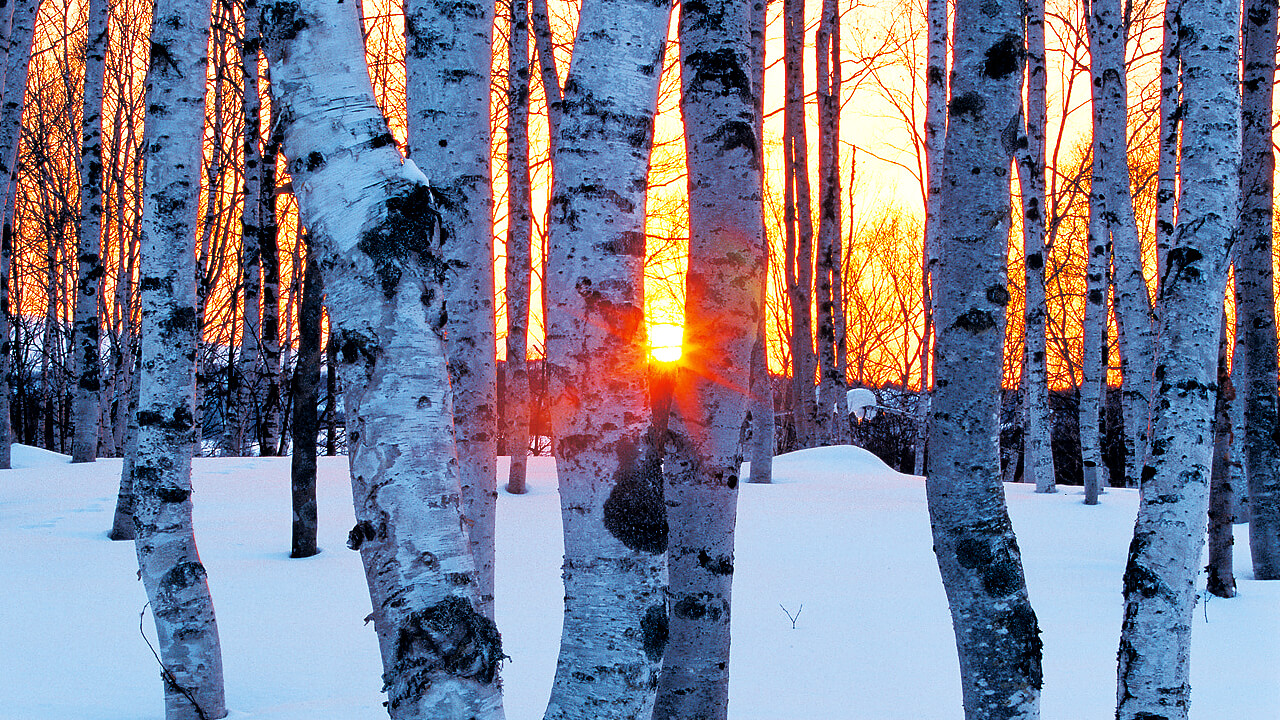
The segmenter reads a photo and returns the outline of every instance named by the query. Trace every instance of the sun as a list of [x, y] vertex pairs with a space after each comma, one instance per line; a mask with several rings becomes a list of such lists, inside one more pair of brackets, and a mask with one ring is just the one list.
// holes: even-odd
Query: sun
[[683, 326], [669, 323], [660, 323], [649, 326], [649, 334], [650, 356], [655, 360], [661, 362], [673, 362], [680, 359], [682, 354]]

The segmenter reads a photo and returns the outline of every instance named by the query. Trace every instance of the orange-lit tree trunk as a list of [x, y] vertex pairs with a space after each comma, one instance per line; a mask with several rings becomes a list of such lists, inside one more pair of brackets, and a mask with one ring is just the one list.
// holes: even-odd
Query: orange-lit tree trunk
[[463, 504], [480, 585], [482, 613], [492, 618], [496, 497], [497, 410], [496, 387], [496, 335], [489, 124], [492, 5], [481, 0], [409, 0], [405, 15], [409, 155], [447, 202], [440, 206], [446, 235], [443, 252], [450, 269], [444, 285], [448, 315], [447, 342]]
[[526, 493], [526, 462], [530, 431], [530, 400], [527, 358], [531, 281], [532, 210], [531, 206], [528, 133], [530, 76], [528, 0], [510, 0], [509, 65], [507, 96], [507, 150], [509, 218], [506, 242], [506, 294], [507, 306], [505, 434], [510, 461], [507, 490], [514, 494]]
[[670, 626], [653, 720], [722, 720], [727, 716], [734, 542], [742, 444], [747, 425], [752, 350], [763, 313], [762, 257], [765, 238], [756, 103], [752, 80], [751, 0], [714, 0], [706, 4], [682, 3], [680, 22], [682, 101], [688, 174], [690, 235], [686, 289], [686, 341], [675, 382], [664, 469], [667, 512]]
[[644, 316], [644, 226], [648, 164], [670, 6], [645, 0], [587, 0], [583, 3], [555, 143], [548, 291], [547, 358], [565, 546], [563, 572], [565, 599], [561, 645], [546, 720], [601, 720], [649, 717], [667, 633], [667, 616], [662, 590], [668, 527], [662, 489], [661, 454], [649, 432], [651, 412], [646, 390], [647, 361]]
[[1019, 179], [1021, 184], [1025, 265], [1025, 339], [1023, 357], [1024, 478], [1034, 482], [1038, 493], [1056, 492], [1051, 440], [1052, 415], [1050, 411], [1047, 381], [1045, 272], [1046, 256], [1045, 192], [1047, 104], [1047, 77], [1045, 49], [1045, 0], [1029, 0], [1026, 20], [1027, 78], [1027, 100], [1025, 118], [1026, 145], [1019, 154]]
[[288, 171], [293, 179], [301, 218], [319, 255], [342, 365], [355, 523], [348, 545], [360, 551], [371, 598], [390, 716], [397, 720], [499, 720], [503, 717], [497, 669], [503, 654], [496, 626], [479, 611], [479, 590], [460, 505], [447, 363], [444, 351], [444, 231], [440, 206], [452, 200], [401, 159], [375, 100], [366, 68], [360, 28], [354, 4], [268, 0], [262, 3], [263, 34], [272, 72], [272, 101], [278, 107]]
[[1009, 174], [1017, 144], [1024, 49], [1021, 1], [958, 0], [955, 7], [952, 86], [943, 169], [941, 253], [937, 279], [937, 385], [931, 411], [927, 491], [935, 553], [948, 599], [960, 661], [964, 708], [968, 720], [1034, 720], [1040, 716], [1041, 644], [1036, 616], [1029, 602], [1018, 544], [1008, 515], [1000, 473], [997, 417], [1000, 403], [1005, 312], [1010, 296], [1007, 286], [1007, 245], [1011, 208]]
[[[769, 344], [766, 312], [770, 254], [766, 235], [759, 261], [762, 304], [761, 318], [751, 361], [752, 429], [750, 483], [771, 483], [773, 460], [775, 449], [775, 412], [773, 386], [769, 369]], [[764, 138], [763, 125], [764, 72], [766, 24], [766, 0], [752, 0], [750, 16], [752, 85], [755, 102], [755, 132], [758, 139]], [[757, 161], [761, 164], [759, 193], [764, 198], [763, 152], [757, 154]]]
[[10, 273], [13, 245], [13, 231], [15, 211], [18, 143], [26, 94], [26, 82], [39, 0], [16, 0], [13, 5], [5, 59], [3, 89], [3, 106], [0, 110], [0, 469], [10, 468], [11, 454], [11, 386], [9, 378], [13, 362], [13, 345], [11, 341]]
[[818, 440], [817, 407], [814, 390], [815, 359], [812, 325], [813, 257], [813, 230], [808, 170], [803, 61], [805, 20], [803, 0], [784, 0], [784, 173], [786, 180], [784, 215], [787, 236], [786, 273], [791, 310], [792, 410], [797, 439], [801, 447], [810, 447]]
[[92, 0], [87, 7], [88, 22], [85, 53], [82, 151], [80, 164], [81, 200], [77, 287], [72, 343], [76, 385], [73, 394], [72, 424], [73, 428], [72, 462], [89, 462], [96, 459], [98, 450], [101, 367], [99, 339], [99, 291], [103, 274], [102, 251], [102, 107], [109, 6], [107, 0]]

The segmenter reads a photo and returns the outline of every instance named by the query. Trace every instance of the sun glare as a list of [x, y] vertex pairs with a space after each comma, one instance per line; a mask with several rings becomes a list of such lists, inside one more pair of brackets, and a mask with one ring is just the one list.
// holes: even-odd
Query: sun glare
[[650, 325], [649, 332], [650, 355], [653, 359], [662, 362], [673, 362], [679, 359], [682, 354], [683, 326], [676, 324], [663, 323]]

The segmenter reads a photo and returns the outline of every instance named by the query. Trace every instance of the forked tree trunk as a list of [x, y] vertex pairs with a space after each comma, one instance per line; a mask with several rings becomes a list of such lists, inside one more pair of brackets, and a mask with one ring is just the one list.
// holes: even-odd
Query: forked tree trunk
[[1212, 427], [1221, 307], [1231, 246], [1237, 230], [1240, 150], [1239, 40], [1240, 7], [1234, 3], [1185, 3], [1181, 11], [1182, 36], [1196, 39], [1183, 48], [1184, 121], [1181, 152], [1182, 179], [1175, 244], [1169, 252], [1160, 301], [1162, 328], [1156, 372], [1161, 384], [1156, 398], [1150, 460], [1142, 472], [1140, 503], [1124, 579], [1125, 610], [1118, 655], [1117, 720], [1138, 720], [1155, 717], [1185, 720], [1188, 706], [1190, 637], [1207, 516], [1212, 448]]
[[1047, 309], [1045, 291], [1046, 244], [1045, 193], [1047, 101], [1047, 75], [1045, 51], [1045, 0], [1029, 0], [1026, 24], [1027, 69], [1026, 147], [1019, 155], [1019, 176], [1022, 192], [1023, 231], [1025, 264], [1025, 338], [1023, 360], [1024, 479], [1035, 483], [1037, 493], [1056, 492], [1051, 438], [1052, 416], [1050, 410], [1047, 378], [1046, 331]]
[[109, 8], [108, 0], [92, 0], [87, 7], [88, 22], [85, 57], [82, 151], [80, 168], [81, 200], [77, 287], [73, 324], [72, 344], [76, 383], [73, 393], [72, 422], [73, 431], [72, 462], [90, 462], [96, 460], [98, 448], [101, 377], [101, 365], [99, 341], [99, 290], [104, 271], [101, 258], [102, 202], [102, 103]]
[[547, 284], [549, 316], [547, 359], [565, 544], [564, 566], [565, 602], [560, 652], [546, 720], [601, 720], [649, 717], [667, 633], [667, 615], [662, 590], [667, 528], [661, 476], [661, 451], [648, 432], [651, 413], [646, 395], [647, 353], [643, 312], [644, 224], [648, 162], [670, 7], [646, 0], [584, 1], [555, 141], [555, 170]]
[[195, 244], [199, 196], [199, 176], [205, 108], [206, 51], [210, 24], [210, 5], [186, 0], [160, 0], [153, 9], [150, 68], [147, 75], [146, 164], [141, 252], [141, 368], [138, 413], [138, 439], [132, 474], [137, 558], [155, 621], [163, 673], [167, 720], [202, 720], [226, 716], [219, 637], [205, 571], [197, 552], [191, 516], [191, 466], [196, 437], [194, 397], [199, 327], [196, 319]]
[[14, 207], [16, 199], [17, 157], [35, 21], [41, 0], [15, 0], [8, 39], [3, 91], [3, 105], [0, 109], [0, 469], [11, 468], [11, 385], [9, 377], [12, 370], [13, 346], [11, 339], [10, 272], [13, 245]]
[[1103, 186], [1094, 190], [1105, 193], [1104, 215], [1112, 243], [1115, 290], [1114, 302], [1122, 367], [1122, 404], [1124, 419], [1125, 485], [1136, 488], [1146, 452], [1152, 388], [1152, 359], [1154, 336], [1152, 308], [1142, 268], [1141, 251], [1130, 186], [1127, 138], [1127, 101], [1125, 51], [1128, 34], [1121, 0], [1090, 0], [1089, 22], [1094, 119], [1094, 182]]
[[[320, 368], [323, 283], [315, 252], [308, 247], [299, 316], [299, 342], [297, 367], [293, 376], [293, 451], [291, 461], [292, 529], [291, 558], [303, 558], [317, 554], [318, 513], [316, 492], [318, 415], [318, 392]], [[304, 235], [298, 242], [306, 242]]]
[[937, 383], [931, 417], [927, 490], [935, 551], [949, 603], [959, 653], [965, 713], [969, 720], [1033, 720], [1038, 717], [1042, 678], [1040, 628], [1027, 596], [1020, 553], [1004, 500], [998, 444], [998, 418], [1006, 305], [1009, 300], [1006, 263], [1011, 197], [1008, 177], [1019, 134], [1023, 45], [1021, 3], [996, 4], [979, 0], [959, 0], [955, 9], [952, 84], [943, 172], [941, 256], [938, 277], [936, 369]]
[[530, 428], [530, 390], [527, 362], [531, 277], [532, 210], [531, 206], [528, 131], [530, 78], [528, 0], [510, 0], [509, 67], [507, 94], [507, 149], [509, 218], [506, 242], [506, 296], [507, 306], [505, 434], [510, 463], [506, 489], [513, 494], [526, 493], [526, 473]]
[[344, 379], [349, 456], [356, 521], [348, 545], [360, 551], [371, 596], [390, 716], [397, 719], [499, 720], [503, 715], [497, 674], [503, 651], [495, 624], [479, 612], [479, 587], [460, 506], [448, 374], [444, 352], [443, 281], [446, 268], [439, 206], [451, 200], [403, 165], [377, 105], [365, 67], [361, 29], [354, 4], [270, 0], [262, 4], [263, 33], [272, 70], [272, 91], [300, 210], [324, 274]]
[[440, 208], [445, 235], [442, 253], [450, 269], [443, 283], [447, 310], [447, 341], [463, 507], [477, 569], [482, 613], [492, 618], [496, 500], [497, 409], [496, 388], [496, 334], [489, 127], [492, 4], [477, 0], [410, 0], [406, 5], [406, 38], [408, 137], [411, 158], [447, 201]]
[[1245, 60], [1243, 134], [1243, 172], [1241, 176], [1241, 227], [1236, 259], [1244, 333], [1244, 361], [1246, 377], [1244, 392], [1246, 434], [1244, 440], [1250, 516], [1250, 547], [1255, 578], [1270, 580], [1280, 579], [1280, 469], [1275, 461], [1280, 454], [1280, 411], [1277, 406], [1277, 338], [1273, 283], [1273, 175], [1275, 166], [1271, 125], [1277, 32], [1277, 4], [1272, 0], [1249, 0], [1244, 28]]
[[682, 3], [680, 22], [682, 103], [689, 173], [690, 239], [686, 297], [686, 344], [675, 381], [664, 471], [668, 529], [670, 631], [653, 719], [658, 720], [722, 720], [727, 716], [734, 539], [743, 438], [747, 430], [752, 353], [764, 313], [760, 264], [765, 238], [760, 178], [761, 168], [753, 82], [750, 0], [714, 0], [706, 4]]

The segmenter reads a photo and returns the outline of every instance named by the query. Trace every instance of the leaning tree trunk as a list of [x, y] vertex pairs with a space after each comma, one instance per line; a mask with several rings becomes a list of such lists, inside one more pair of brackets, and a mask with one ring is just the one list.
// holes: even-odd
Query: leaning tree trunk
[[442, 252], [450, 270], [443, 284], [447, 309], [447, 341], [463, 507], [478, 575], [482, 613], [492, 618], [496, 500], [497, 409], [496, 392], [496, 339], [489, 126], [492, 5], [478, 0], [410, 0], [406, 6], [408, 137], [411, 158], [447, 200], [441, 207], [445, 239]]
[[555, 144], [548, 293], [547, 359], [565, 544], [564, 567], [565, 601], [562, 639], [546, 720], [649, 717], [667, 632], [667, 616], [662, 590], [667, 525], [663, 501], [660, 449], [647, 432], [651, 415], [646, 394], [646, 344], [643, 313], [644, 224], [648, 162], [670, 7], [646, 0], [584, 1]]
[[163, 670], [167, 720], [220, 718], [226, 715], [220, 646], [211, 596], [196, 547], [191, 515], [191, 466], [195, 443], [195, 376], [199, 328], [196, 319], [195, 244], [205, 102], [206, 52], [210, 23], [209, 4], [182, 0], [159, 0], [153, 11], [150, 67], [147, 75], [146, 164], [141, 251], [141, 366], [136, 457], [133, 466], [134, 517], [139, 574], [145, 586], [153, 612]]
[[[291, 459], [292, 532], [291, 543], [291, 558], [304, 558], [317, 554], [317, 500], [316, 493], [318, 414], [318, 393], [321, 352], [321, 330], [323, 283], [315, 252], [308, 247], [299, 316], [298, 336], [299, 340], [297, 366], [293, 376], [293, 451]], [[304, 235], [298, 242], [307, 242]]]
[[1205, 535], [1208, 501], [1220, 314], [1231, 245], [1237, 229], [1240, 149], [1239, 40], [1240, 6], [1229, 2], [1184, 3], [1180, 36], [1196, 38], [1182, 49], [1184, 104], [1181, 156], [1182, 178], [1175, 243], [1169, 252], [1161, 289], [1161, 341], [1156, 368], [1160, 383], [1156, 401], [1149, 463], [1142, 470], [1140, 503], [1124, 579], [1125, 612], [1118, 656], [1117, 720], [1138, 720], [1157, 717], [1185, 720], [1188, 706], [1190, 634], [1197, 593], [1196, 583]]
[[1216, 596], [1226, 598], [1236, 597], [1236, 584], [1234, 576], [1233, 549], [1234, 544], [1231, 475], [1231, 458], [1235, 453], [1231, 414], [1236, 397], [1228, 366], [1228, 335], [1226, 331], [1226, 318], [1224, 312], [1217, 361], [1217, 390], [1214, 410], [1213, 433], [1213, 448], [1208, 512], [1209, 524], [1208, 532], [1209, 558], [1206, 568], [1206, 591]]
[[9, 32], [3, 90], [3, 105], [0, 109], [0, 469], [11, 468], [11, 391], [10, 374], [12, 370], [13, 346], [11, 341], [10, 272], [13, 243], [14, 206], [16, 199], [17, 157], [35, 22], [41, 0], [16, 0]]
[[927, 175], [924, 240], [921, 255], [921, 277], [923, 324], [919, 350], [920, 364], [920, 391], [917, 404], [915, 431], [914, 474], [921, 476], [925, 473], [925, 450], [928, 439], [928, 420], [931, 401], [932, 336], [934, 332], [934, 302], [933, 283], [941, 230], [942, 165], [947, 123], [946, 110], [948, 93], [947, 64], [948, 31], [947, 20], [948, 0], [927, 0], [928, 40], [928, 53], [926, 77], [926, 111], [924, 123], [924, 142]]
[[272, 71], [272, 101], [278, 108], [284, 147], [300, 210], [324, 274], [342, 367], [356, 524], [349, 536], [349, 546], [360, 551], [371, 596], [389, 714], [396, 719], [498, 720], [503, 716], [497, 669], [503, 653], [495, 624], [478, 611], [480, 595], [459, 499], [448, 374], [443, 345], [444, 324], [442, 282], [447, 271], [439, 206], [452, 200], [402, 163], [378, 107], [365, 68], [360, 24], [354, 4], [269, 0], [262, 5], [263, 34]]
[[1115, 276], [1115, 310], [1122, 367], [1125, 462], [1125, 485], [1136, 488], [1146, 452], [1152, 385], [1152, 351], [1154, 340], [1152, 308], [1142, 268], [1141, 249], [1133, 207], [1127, 149], [1127, 93], [1125, 77], [1125, 51], [1128, 34], [1120, 0], [1090, 0], [1089, 24], [1094, 122], [1094, 183], [1101, 181], [1105, 195], [1105, 217], [1112, 242], [1112, 258]]
[[509, 69], [507, 92], [507, 150], [509, 218], [506, 241], [505, 289], [507, 305], [505, 434], [510, 461], [506, 490], [514, 494], [526, 493], [526, 474], [530, 429], [530, 390], [527, 359], [531, 282], [532, 209], [531, 205], [528, 131], [530, 74], [528, 0], [510, 0]]
[[1045, 0], [1030, 0], [1026, 22], [1027, 67], [1026, 146], [1019, 154], [1019, 179], [1021, 184], [1025, 265], [1025, 338], [1023, 362], [1024, 477], [1035, 483], [1037, 493], [1051, 493], [1056, 491], [1051, 439], [1052, 415], [1050, 411], [1047, 379], [1045, 269], [1046, 247], [1045, 192], [1047, 101], [1047, 75], [1045, 53]]
[[87, 4], [88, 23], [85, 54], [82, 152], [80, 168], [81, 202], [77, 287], [74, 313], [72, 342], [76, 384], [73, 392], [72, 423], [73, 431], [72, 462], [90, 462], [96, 460], [98, 447], [101, 377], [101, 365], [99, 341], [99, 288], [104, 271], [101, 256], [102, 206], [102, 103], [109, 8], [108, 0], [93, 0]]
[[1245, 390], [1244, 394], [1246, 431], [1244, 443], [1250, 514], [1250, 547], [1255, 578], [1271, 580], [1280, 579], [1280, 469], [1275, 460], [1280, 454], [1280, 411], [1277, 407], [1277, 338], [1273, 281], [1273, 181], [1272, 110], [1277, 32], [1277, 3], [1273, 0], [1252, 0], [1248, 3], [1244, 39], [1245, 61], [1243, 143], [1241, 186], [1241, 229], [1236, 258], [1244, 333]]
[[1019, 548], [1008, 516], [1000, 473], [998, 419], [1006, 306], [1009, 300], [1006, 262], [1011, 198], [1008, 175], [1018, 139], [1023, 51], [1021, 3], [959, 0], [955, 9], [952, 86], [943, 169], [941, 255], [937, 280], [936, 390], [931, 413], [927, 491], [935, 551], [950, 606], [959, 655], [966, 717], [970, 720], [1038, 719], [1041, 683], [1041, 644], [1036, 616], [1028, 600]]
[[668, 527], [670, 631], [653, 720], [725, 720], [728, 706], [731, 594], [740, 462], [750, 400], [751, 360], [763, 313], [761, 266], [765, 234], [760, 184], [762, 144], [757, 133], [752, 57], [750, 0], [714, 0], [706, 4], [682, 3], [680, 22], [682, 103], [689, 174], [690, 236], [686, 290], [686, 346], [676, 374], [664, 469]]

